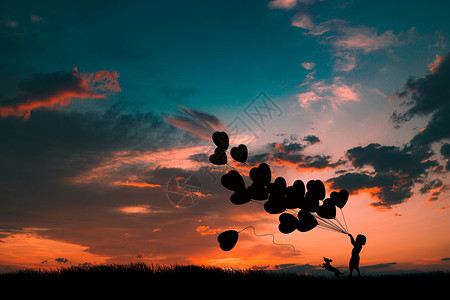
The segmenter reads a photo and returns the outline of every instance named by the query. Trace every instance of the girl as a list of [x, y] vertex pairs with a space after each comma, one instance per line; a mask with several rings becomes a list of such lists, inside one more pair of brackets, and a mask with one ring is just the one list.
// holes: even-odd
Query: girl
[[352, 276], [353, 269], [357, 269], [356, 270], [359, 276], [362, 276], [360, 275], [359, 266], [360, 258], [359, 254], [362, 250], [362, 246], [366, 244], [366, 238], [363, 234], [362, 236], [361, 234], [357, 236], [356, 241], [355, 240], [351, 234], [347, 235], [351, 238], [351, 242], [353, 246], [351, 260], [350, 258], [349, 266], [350, 272], [350, 276]]

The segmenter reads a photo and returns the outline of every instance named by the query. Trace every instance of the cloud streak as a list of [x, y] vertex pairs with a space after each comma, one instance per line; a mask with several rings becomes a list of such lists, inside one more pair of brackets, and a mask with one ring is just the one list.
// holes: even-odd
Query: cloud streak
[[37, 74], [30, 78], [19, 83], [19, 89], [16, 96], [0, 103], [0, 117], [22, 117], [26, 120], [28, 120], [32, 111], [40, 108], [55, 109], [69, 105], [75, 99], [103, 99], [112, 93], [121, 91], [118, 80], [119, 74], [115, 71], [100, 71], [92, 73], [80, 73], [76, 67], [70, 72], [61, 71], [45, 74]]
[[179, 114], [175, 116], [165, 118], [168, 123], [176, 127], [188, 132], [192, 135], [201, 139], [210, 140], [212, 135], [216, 131], [222, 131], [225, 127], [219, 119], [215, 116], [211, 114], [194, 109], [182, 106], [179, 106]]

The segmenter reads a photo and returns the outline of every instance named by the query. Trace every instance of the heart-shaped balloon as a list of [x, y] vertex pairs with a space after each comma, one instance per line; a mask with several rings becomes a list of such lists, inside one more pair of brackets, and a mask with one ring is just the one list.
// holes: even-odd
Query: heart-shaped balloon
[[282, 200], [278, 199], [276, 200], [270, 199], [264, 203], [264, 208], [267, 213], [272, 214], [279, 214], [285, 211], [285, 206]]
[[336, 203], [336, 199], [337, 200], [339, 196], [338, 197], [338, 192], [334, 191], [330, 193], [330, 199], [334, 202], [332, 203]]
[[338, 194], [337, 192], [337, 196], [335, 200], [335, 202], [334, 200], [336, 206], [342, 209], [346, 204], [348, 200], [349, 196], [349, 194], [347, 190], [341, 190]]
[[247, 159], [248, 155], [248, 151], [247, 147], [243, 144], [241, 144], [237, 147], [232, 147], [230, 153], [232, 158], [237, 161], [243, 163], [245, 163]]
[[267, 188], [269, 195], [269, 200], [274, 199], [279, 199], [284, 198], [286, 190], [286, 182], [284, 178], [282, 177], [277, 177], [274, 182], [269, 184], [268, 188]]
[[258, 200], [267, 200], [268, 198], [268, 193], [267, 188], [263, 185], [259, 183], [253, 183], [253, 184], [248, 187], [247, 188], [248, 193], [249, 192], [251, 199]]
[[269, 166], [265, 163], [261, 163], [258, 167], [255, 167], [251, 169], [249, 174], [251, 179], [255, 183], [259, 183], [265, 186], [269, 186], [271, 179], [271, 170]]
[[305, 195], [305, 197], [302, 202], [300, 208], [303, 210], [311, 212], [316, 212], [319, 206], [319, 199], [317, 199], [317, 196], [312, 192], [308, 190]]
[[209, 161], [213, 164], [218, 165], [223, 165], [227, 163], [227, 158], [225, 150], [222, 149], [218, 147], [215, 150], [214, 154], [213, 154], [209, 157]]
[[250, 200], [251, 202], [251, 198], [250, 194], [247, 189], [243, 188], [245, 189], [235, 191], [235, 193], [230, 196], [230, 199], [233, 204], [237, 205], [241, 205], [249, 202]]
[[293, 215], [288, 213], [284, 213], [280, 215], [279, 220], [280, 222], [279, 227], [279, 231], [285, 234], [288, 234], [292, 232], [297, 229], [299, 225], [299, 220]]
[[221, 182], [224, 187], [230, 190], [236, 191], [239, 190], [245, 189], [245, 183], [242, 177], [238, 172], [234, 170], [230, 170], [227, 174], [224, 174], [221, 178]]
[[226, 132], [220, 132], [218, 131], [213, 133], [212, 138], [213, 142], [215, 143], [217, 147], [225, 151], [226, 150], [228, 149], [229, 145], [229, 138]]
[[236, 244], [239, 236], [238, 232], [234, 230], [230, 230], [222, 232], [218, 235], [217, 240], [219, 243], [220, 248], [224, 251], [228, 251], [232, 249]]
[[318, 223], [316, 219], [310, 212], [304, 211], [303, 210], [298, 213], [298, 219], [299, 221], [297, 229], [302, 232], [306, 232], [313, 229], [314, 228], [318, 225]]
[[325, 187], [322, 181], [320, 180], [312, 180], [307, 183], [307, 187], [309, 194], [312, 199], [322, 200], [325, 198], [326, 192]]
[[334, 219], [336, 216], [336, 207], [334, 203], [334, 201], [329, 198], [328, 198], [323, 201], [323, 205], [319, 206], [317, 210], [317, 213], [320, 217], [328, 219]]
[[302, 180], [296, 180], [293, 185], [293, 186], [288, 187], [286, 190], [286, 208], [294, 209], [296, 208], [300, 208], [302, 207], [302, 203], [304, 203], [305, 186]]

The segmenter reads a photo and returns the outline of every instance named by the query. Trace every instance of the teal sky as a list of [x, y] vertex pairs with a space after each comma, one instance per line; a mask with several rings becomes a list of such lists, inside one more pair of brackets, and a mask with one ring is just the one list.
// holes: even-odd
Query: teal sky
[[[2, 4], [2, 22], [13, 21], [16, 28], [3, 28], [5, 45], [2, 51], [10, 55], [2, 63], [2, 69], [13, 68], [17, 75], [58, 70], [70, 70], [75, 66], [85, 72], [107, 69], [119, 70], [122, 85], [128, 91], [115, 99], [124, 109], [139, 110], [167, 111], [167, 101], [173, 105], [187, 103], [192, 107], [212, 111], [233, 103], [238, 109], [262, 90], [274, 97], [280, 96], [287, 98], [299, 92], [298, 87], [308, 72], [299, 65], [303, 62], [315, 62], [316, 79], [328, 79], [335, 76], [343, 76], [346, 84], [361, 83], [368, 87], [376, 87], [388, 95], [396, 90], [408, 75], [421, 75], [424, 66], [434, 59], [435, 54], [445, 52], [444, 42], [450, 28], [445, 8], [439, 9], [446, 1], [433, 1], [428, 5], [412, 1], [378, 1], [374, 4], [366, 1], [322, 1], [306, 6], [301, 3], [290, 9], [272, 9], [263, 1], [199, 1], [195, 3], [151, 1], [144, 3], [125, 3], [118, 1], [80, 1], [76, 5], [58, 1], [46, 1], [40, 3], [19, 1], [12, 4], [7, 1]], [[326, 41], [334, 35], [312, 36], [306, 30], [290, 25], [295, 16], [302, 13], [307, 14], [318, 23], [339, 19], [350, 28], [364, 27], [377, 37], [389, 30], [399, 40], [369, 53], [356, 49], [350, 51], [359, 60], [353, 72], [340, 72], [335, 70], [336, 61], [335, 48]], [[390, 67], [388, 74], [378, 74], [383, 67]], [[33, 23], [30, 19], [31, 14], [39, 16], [39, 21]]]

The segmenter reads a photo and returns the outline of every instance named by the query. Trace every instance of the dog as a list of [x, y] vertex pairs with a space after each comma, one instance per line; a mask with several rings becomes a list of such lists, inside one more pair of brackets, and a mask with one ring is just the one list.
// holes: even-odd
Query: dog
[[325, 263], [323, 263], [323, 268], [327, 269], [329, 271], [334, 272], [335, 276], [338, 277], [341, 275], [341, 272], [330, 264], [332, 261], [332, 260], [325, 257], [323, 257]]

